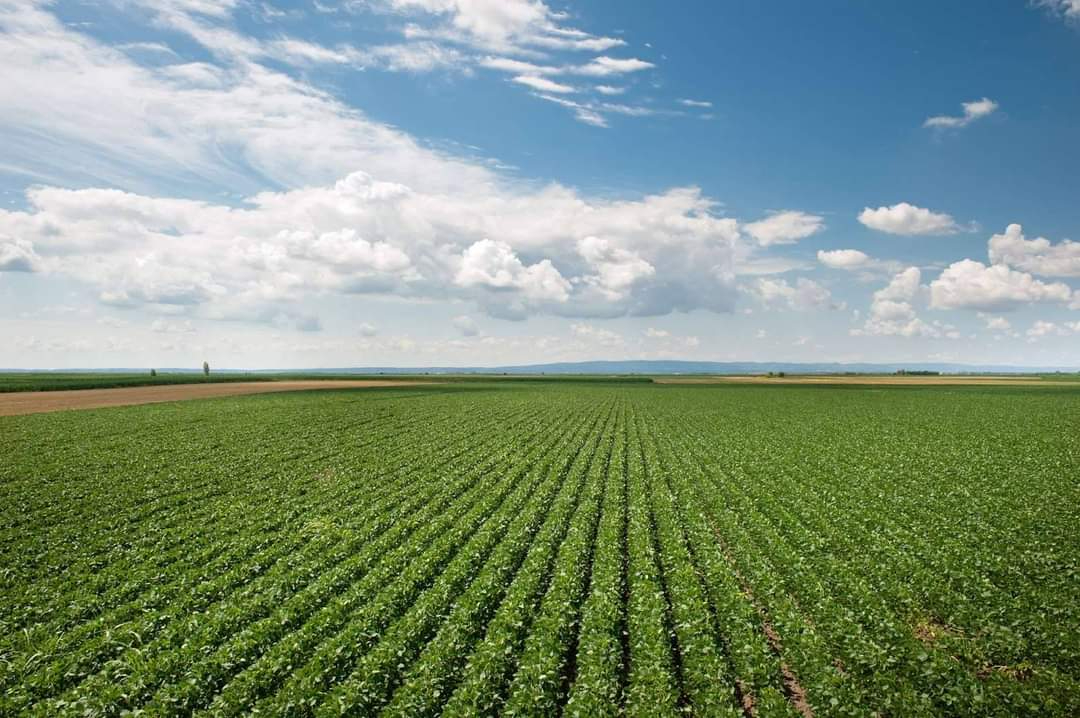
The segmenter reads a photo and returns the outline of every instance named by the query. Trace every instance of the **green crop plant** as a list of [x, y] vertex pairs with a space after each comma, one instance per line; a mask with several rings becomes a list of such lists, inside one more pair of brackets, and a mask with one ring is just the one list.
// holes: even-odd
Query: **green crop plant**
[[[437, 385], [277, 394], [0, 418], [0, 715], [119, 715], [656, 716], [1080, 716], [1080, 387], [682, 386], [633, 381], [472, 380]], [[14, 388], [76, 388], [83, 385], [204, 380], [203, 375], [14, 377]]]

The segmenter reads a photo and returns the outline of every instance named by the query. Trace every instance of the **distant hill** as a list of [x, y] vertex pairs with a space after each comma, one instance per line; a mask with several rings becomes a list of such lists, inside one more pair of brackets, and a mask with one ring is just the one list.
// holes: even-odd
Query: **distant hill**
[[[900, 370], [939, 372], [945, 374], [1030, 373], [1077, 372], [1080, 368], [1071, 367], [961, 364], [955, 363], [811, 363], [789, 362], [722, 362], [655, 360], [626, 360], [622, 361], [595, 361], [483, 367], [430, 366], [426, 367], [405, 367], [383, 366], [262, 370], [216, 369], [214, 373], [289, 374], [495, 374], [520, 375], [559, 374], [648, 375], [698, 374], [730, 375], [781, 372], [792, 374], [857, 374], [894, 373]], [[143, 368], [114, 368], [110, 369], [70, 369], [69, 372], [143, 372]], [[198, 372], [199, 368], [158, 368], [158, 372]], [[0, 370], [18, 372], [29, 370]]]

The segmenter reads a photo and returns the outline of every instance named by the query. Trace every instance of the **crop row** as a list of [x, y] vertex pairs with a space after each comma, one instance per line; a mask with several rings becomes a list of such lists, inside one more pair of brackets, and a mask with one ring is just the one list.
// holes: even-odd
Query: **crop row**
[[545, 383], [279, 396], [0, 420], [0, 588], [0, 714], [147, 715], [634, 716], [1067, 716], [1080, 711], [1080, 564], [1080, 490], [1070, 478], [1080, 472], [1080, 411], [1073, 392], [955, 392], [946, 403], [926, 391]]

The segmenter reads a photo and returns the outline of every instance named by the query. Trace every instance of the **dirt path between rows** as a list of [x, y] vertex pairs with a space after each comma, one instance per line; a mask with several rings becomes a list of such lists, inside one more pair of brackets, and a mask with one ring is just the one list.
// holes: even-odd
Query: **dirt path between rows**
[[0, 416], [133, 405], [207, 398], [305, 390], [319, 390], [407, 386], [434, 383], [421, 381], [372, 380], [293, 380], [291, 381], [233, 382], [202, 384], [183, 384], [95, 389], [0, 393]]

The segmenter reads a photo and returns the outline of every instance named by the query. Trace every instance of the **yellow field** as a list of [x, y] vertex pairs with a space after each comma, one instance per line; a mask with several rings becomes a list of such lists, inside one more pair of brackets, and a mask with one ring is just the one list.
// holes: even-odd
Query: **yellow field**
[[762, 375], [743, 375], [739, 376], [673, 376], [655, 377], [654, 382], [662, 384], [746, 384], [833, 385], [946, 386], [1060, 386], [1075, 385], [1076, 382], [1043, 379], [1035, 376], [1003, 376], [935, 375], [931, 376], [893, 375], [805, 375], [778, 377], [770, 377]]

